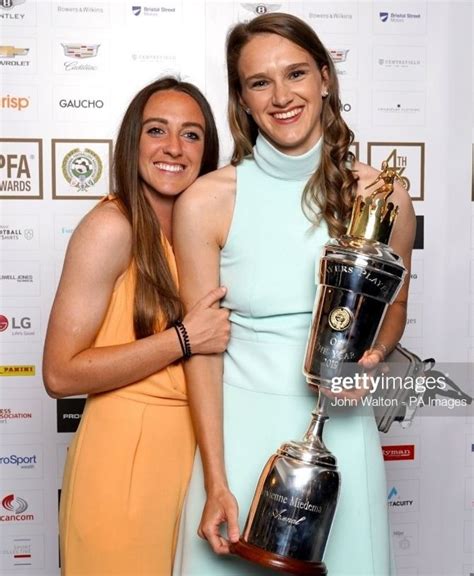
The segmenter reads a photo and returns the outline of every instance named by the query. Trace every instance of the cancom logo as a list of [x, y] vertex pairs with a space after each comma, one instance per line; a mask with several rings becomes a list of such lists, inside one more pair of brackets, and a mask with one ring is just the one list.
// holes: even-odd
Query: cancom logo
[[0, 332], [3, 332], [7, 330], [9, 325], [9, 322], [7, 317], [3, 315], [0, 315]]
[[18, 514], [22, 513], [27, 510], [28, 506], [27, 502], [23, 499], [19, 497], [16, 497], [12, 494], [11, 494], [3, 498], [2, 503], [2, 507], [7, 510]]
[[23, 96], [13, 96], [9, 94], [8, 95], [0, 97], [0, 106], [2, 109], [15, 110], [20, 112], [30, 106], [30, 98]]
[[2, 508], [6, 511], [12, 514], [0, 514], [0, 522], [28, 522], [34, 520], [34, 514], [23, 514], [28, 508], [28, 504], [26, 500], [13, 494], [9, 494], [2, 499]]

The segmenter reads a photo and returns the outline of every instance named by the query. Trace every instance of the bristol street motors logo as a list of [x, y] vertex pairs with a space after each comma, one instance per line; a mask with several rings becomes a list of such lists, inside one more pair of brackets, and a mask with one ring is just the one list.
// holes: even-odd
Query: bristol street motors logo
[[28, 502], [24, 499], [18, 496], [16, 496], [12, 493], [4, 497], [1, 502], [1, 505], [3, 509], [0, 513], [0, 522], [15, 522], [34, 521], [34, 514], [24, 514], [28, 509]]
[[53, 140], [53, 163], [55, 171], [53, 182], [53, 199], [75, 199], [100, 198], [108, 193], [110, 178], [110, 160], [112, 152], [112, 145], [110, 140]]

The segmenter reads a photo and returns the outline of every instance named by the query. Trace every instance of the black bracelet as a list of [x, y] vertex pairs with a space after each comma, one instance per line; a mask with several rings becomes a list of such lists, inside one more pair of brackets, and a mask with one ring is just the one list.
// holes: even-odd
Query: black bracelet
[[185, 346], [183, 342], [181, 334], [176, 324], [173, 326], [177, 334], [180, 345], [182, 352], [183, 358], [185, 355], [186, 351]]
[[179, 337], [184, 359], [186, 360], [190, 358], [192, 354], [192, 352], [188, 333], [183, 323], [180, 321], [174, 325]]

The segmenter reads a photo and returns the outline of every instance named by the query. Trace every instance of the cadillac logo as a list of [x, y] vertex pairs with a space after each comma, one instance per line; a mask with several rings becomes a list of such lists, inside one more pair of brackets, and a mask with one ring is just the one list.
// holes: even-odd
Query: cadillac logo
[[93, 44], [89, 45], [79, 44], [73, 43], [75, 44], [61, 44], [63, 48], [65, 56], [72, 58], [80, 59], [89, 58], [97, 56], [98, 49], [101, 44]]
[[349, 49], [332, 49], [330, 51], [329, 50], [332, 61], [336, 64], [337, 63], [344, 62], [346, 61], [348, 52], [349, 52]]
[[72, 187], [77, 188], [78, 192], [87, 192], [88, 188], [92, 187], [98, 182], [102, 175], [103, 169], [103, 165], [101, 160], [97, 153], [87, 147], [83, 150], [76, 148], [66, 154], [62, 163], [62, 172], [64, 177]]

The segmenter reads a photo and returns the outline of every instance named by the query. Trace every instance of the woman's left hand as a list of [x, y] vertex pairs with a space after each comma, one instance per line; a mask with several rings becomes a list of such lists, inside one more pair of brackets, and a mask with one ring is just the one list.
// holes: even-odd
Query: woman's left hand
[[[359, 402], [363, 398], [371, 391], [370, 378], [375, 372], [377, 366], [385, 359], [382, 350], [372, 348], [365, 351], [358, 364], [362, 369], [361, 371], [365, 378], [361, 378], [357, 379], [358, 385], [351, 389], [345, 389], [336, 392], [331, 389], [320, 387], [320, 391], [326, 396], [331, 399], [340, 399]], [[357, 382], [354, 378], [354, 384]]]

